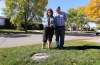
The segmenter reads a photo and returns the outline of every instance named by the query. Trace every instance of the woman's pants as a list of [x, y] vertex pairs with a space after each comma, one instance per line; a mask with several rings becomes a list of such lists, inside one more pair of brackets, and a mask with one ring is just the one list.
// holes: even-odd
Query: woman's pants
[[54, 32], [54, 28], [52, 27], [48, 27], [44, 28], [44, 29], [43, 42], [46, 43], [48, 39], [49, 42], [52, 42], [52, 40]]

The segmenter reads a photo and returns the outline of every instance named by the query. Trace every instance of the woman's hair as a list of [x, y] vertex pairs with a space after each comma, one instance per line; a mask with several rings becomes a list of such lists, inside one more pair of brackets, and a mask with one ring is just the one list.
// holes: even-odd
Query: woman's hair
[[51, 13], [51, 16], [49, 17], [53, 17], [53, 11], [50, 7], [47, 11], [47, 17], [48, 15], [48, 11], [52, 12]]

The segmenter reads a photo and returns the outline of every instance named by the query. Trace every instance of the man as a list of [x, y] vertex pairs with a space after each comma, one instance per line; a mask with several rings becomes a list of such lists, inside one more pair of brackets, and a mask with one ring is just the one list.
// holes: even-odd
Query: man
[[61, 11], [61, 8], [59, 6], [56, 10], [56, 15], [54, 17], [54, 22], [55, 28], [56, 42], [57, 48], [63, 48], [64, 43], [65, 29], [65, 25], [66, 17], [66, 13]]

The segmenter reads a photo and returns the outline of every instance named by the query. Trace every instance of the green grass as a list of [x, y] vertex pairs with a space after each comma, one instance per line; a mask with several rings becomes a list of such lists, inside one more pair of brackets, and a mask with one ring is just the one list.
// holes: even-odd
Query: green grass
[[[25, 33], [25, 31], [23, 30], [9, 29], [0, 29], [0, 34], [9, 33]], [[27, 33], [32, 33], [41, 34], [42, 32], [42, 30], [27, 30]]]
[[[24, 33], [26, 31], [22, 30], [10, 29], [0, 29], [0, 32], [5, 32], [6, 33], [7, 32], [9, 33], [16, 32], [14, 33], [19, 32]], [[79, 33], [81, 34], [84, 33], [82, 34], [87, 33], [94, 33], [94, 31], [88, 31], [76, 32], [70, 31], [66, 31], [67, 34], [71, 33], [72, 34], [79, 34]], [[35, 32], [39, 31], [37, 32], [42, 32], [44, 30], [28, 30], [29, 33]]]
[[14, 32], [25, 32], [23, 31], [12, 29], [0, 29], [0, 32], [9, 32], [7, 33]]
[[97, 28], [100, 28], [100, 24], [97, 24]]
[[[81, 40], [76, 40], [72, 41], [67, 41], [65, 42], [65, 46], [66, 48], [61, 50], [57, 49], [54, 48], [55, 47], [53, 43], [53, 47], [52, 49], [41, 49], [41, 45], [25, 46], [21, 47], [9, 48], [4, 48], [0, 49], [0, 65], [100, 65], [100, 44], [96, 43], [85, 42]], [[39, 52], [44, 52], [49, 54], [50, 56], [47, 60], [37, 61], [35, 61], [31, 60], [31, 55]]]

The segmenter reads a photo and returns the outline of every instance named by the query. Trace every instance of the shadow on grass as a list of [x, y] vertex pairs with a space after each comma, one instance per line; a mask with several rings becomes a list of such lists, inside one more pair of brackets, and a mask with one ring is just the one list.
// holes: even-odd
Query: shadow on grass
[[26, 35], [20, 34], [21, 35], [16, 34], [14, 35], [9, 35], [6, 37], [15, 38], [24, 37], [28, 37], [30, 35]]
[[26, 37], [30, 36], [31, 35], [21, 34], [3, 34], [5, 35], [0, 35], [0, 37], [11, 38], [15, 38]]
[[[80, 50], [93, 49], [100, 49], [100, 46], [68, 46], [61, 49], [62, 50]], [[58, 48], [53, 48], [56, 49]]]
[[0, 37], [6, 37], [15, 38], [26, 37], [31, 36], [28, 34], [44, 34], [41, 32], [26, 32], [28, 33], [22, 32], [3, 32], [5, 33], [1, 32], [0, 33]]
[[94, 33], [66, 33], [66, 35], [73, 36], [79, 36], [90, 37], [96, 37], [96, 34]]

